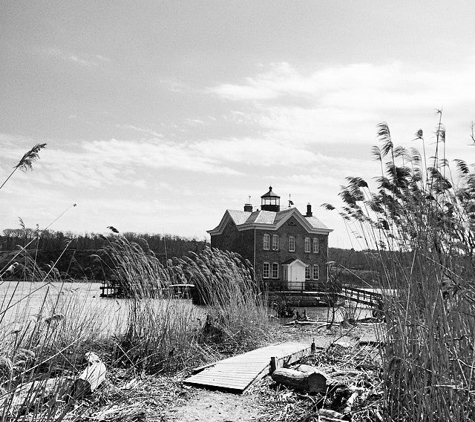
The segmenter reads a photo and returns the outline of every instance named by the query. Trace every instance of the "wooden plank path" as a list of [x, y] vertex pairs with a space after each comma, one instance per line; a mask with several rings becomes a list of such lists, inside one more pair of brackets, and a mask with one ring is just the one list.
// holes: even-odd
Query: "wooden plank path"
[[254, 382], [266, 375], [269, 371], [271, 358], [276, 357], [276, 367], [281, 366], [282, 362], [291, 363], [311, 353], [311, 344], [308, 343], [286, 342], [265, 347], [217, 362], [207, 367], [200, 372], [190, 377], [184, 381], [185, 384], [197, 386], [202, 386], [241, 393]]

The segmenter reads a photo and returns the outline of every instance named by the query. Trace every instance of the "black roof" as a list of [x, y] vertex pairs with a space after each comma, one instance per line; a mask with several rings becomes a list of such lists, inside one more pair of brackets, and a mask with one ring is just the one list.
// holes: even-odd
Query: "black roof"
[[272, 191], [272, 186], [270, 186], [268, 192], [261, 196], [261, 198], [280, 198], [280, 196], [276, 194]]

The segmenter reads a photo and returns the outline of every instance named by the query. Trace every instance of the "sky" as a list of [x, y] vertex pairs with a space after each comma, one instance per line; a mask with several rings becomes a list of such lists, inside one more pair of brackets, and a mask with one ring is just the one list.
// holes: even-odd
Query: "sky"
[[423, 128], [427, 148], [433, 148], [438, 118], [435, 110], [443, 110], [447, 157], [475, 162], [474, 150], [470, 146], [470, 125], [475, 119], [475, 2], [471, 0], [392, 1], [386, 0], [207, 0], [104, 1], [100, 0], [1, 0], [0, 13], [0, 183], [6, 179], [25, 152], [38, 143], [47, 143], [30, 173], [16, 172], [0, 191], [0, 230], [19, 227], [19, 217], [28, 226], [83, 233], [105, 233], [111, 224], [122, 232], [155, 233], [210, 239], [206, 231], [217, 226], [226, 209], [242, 209], [247, 201], [260, 208], [260, 197], [272, 186], [286, 208], [289, 197], [303, 214], [310, 202], [315, 216], [332, 229], [329, 246], [349, 248], [359, 244], [337, 214], [321, 208], [322, 203], [340, 204], [338, 194], [347, 176], [377, 177], [379, 166], [371, 157], [371, 147], [377, 144], [377, 123], [388, 122], [395, 145], [420, 148], [413, 134]]

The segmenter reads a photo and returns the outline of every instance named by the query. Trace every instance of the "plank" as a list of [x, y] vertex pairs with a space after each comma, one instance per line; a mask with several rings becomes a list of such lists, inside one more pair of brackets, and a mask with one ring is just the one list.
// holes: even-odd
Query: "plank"
[[196, 373], [184, 381], [185, 384], [199, 386], [220, 388], [237, 392], [242, 392], [258, 379], [265, 375], [268, 372], [271, 358], [274, 357], [281, 362], [292, 362], [305, 355], [310, 354], [311, 349], [309, 344], [305, 344], [293, 342], [288, 342], [265, 347], [233, 357], [199, 368], [200, 372]]

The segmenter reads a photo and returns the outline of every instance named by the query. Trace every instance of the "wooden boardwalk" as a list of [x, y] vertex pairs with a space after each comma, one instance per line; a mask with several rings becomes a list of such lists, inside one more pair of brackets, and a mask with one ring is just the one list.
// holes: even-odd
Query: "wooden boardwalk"
[[304, 356], [308, 355], [312, 352], [311, 344], [306, 344], [294, 342], [288, 342], [265, 347], [246, 353], [220, 361], [206, 367], [196, 374], [185, 380], [185, 384], [220, 389], [237, 393], [241, 393], [253, 383], [269, 373], [271, 358], [276, 358], [276, 367], [282, 366], [283, 362], [292, 363]]
[[344, 300], [353, 301], [359, 304], [362, 304], [372, 308], [379, 309], [381, 306], [383, 301], [383, 297], [381, 293], [377, 293], [361, 289], [343, 286], [338, 296]]

